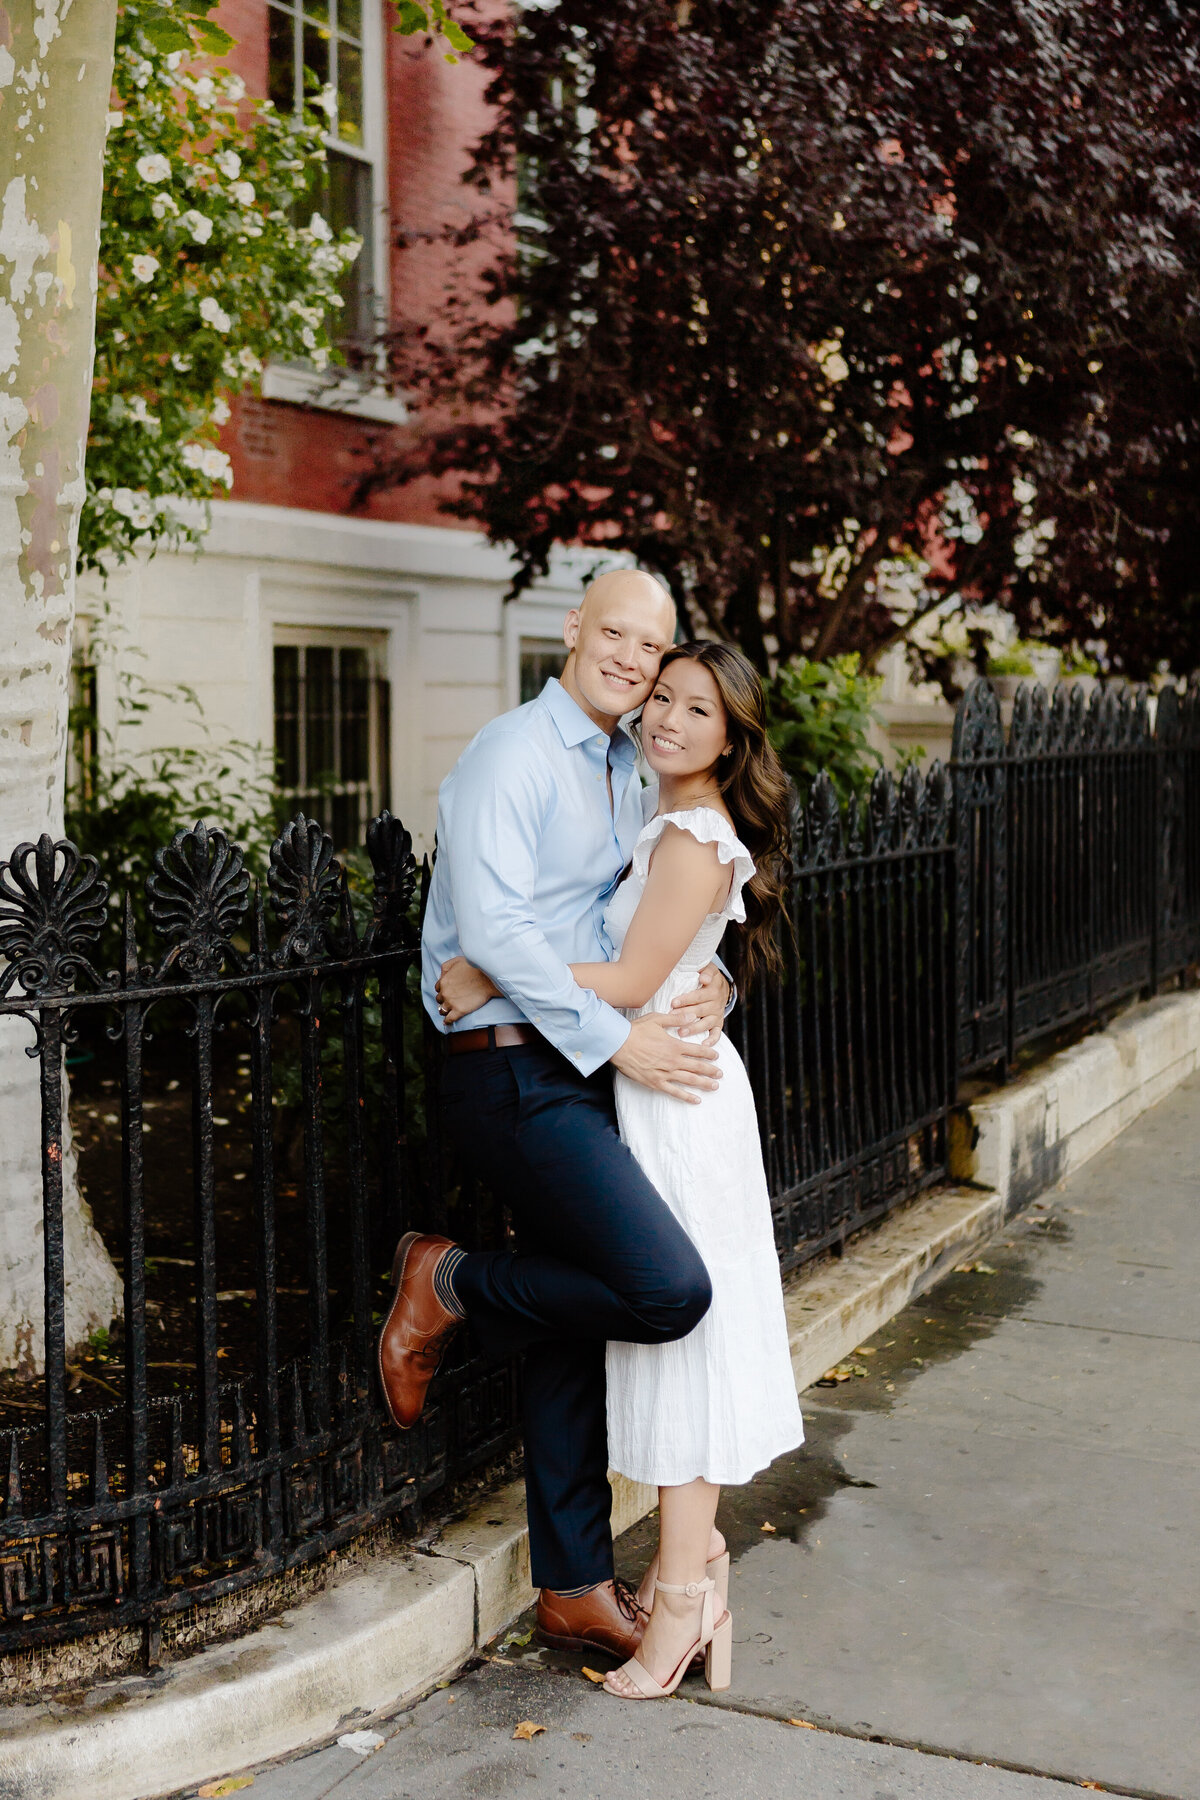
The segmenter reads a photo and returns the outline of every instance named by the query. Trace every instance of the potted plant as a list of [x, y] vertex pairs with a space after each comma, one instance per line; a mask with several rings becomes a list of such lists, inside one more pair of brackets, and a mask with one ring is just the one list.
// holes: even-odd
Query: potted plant
[[1018, 640], [988, 656], [987, 673], [992, 682], [998, 697], [1002, 701], [1014, 701], [1022, 679], [1034, 677], [1035, 667], [1027, 646]]

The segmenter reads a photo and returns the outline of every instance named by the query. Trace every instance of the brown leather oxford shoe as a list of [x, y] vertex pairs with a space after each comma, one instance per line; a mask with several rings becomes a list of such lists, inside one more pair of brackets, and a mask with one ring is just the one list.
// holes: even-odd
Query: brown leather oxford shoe
[[394, 1298], [378, 1340], [378, 1362], [381, 1385], [390, 1415], [397, 1426], [407, 1430], [416, 1423], [424, 1407], [427, 1390], [448, 1343], [461, 1321], [444, 1307], [434, 1291], [433, 1273], [452, 1241], [444, 1237], [409, 1232], [400, 1239], [393, 1264]]
[[623, 1661], [632, 1656], [640, 1644], [648, 1617], [628, 1582], [609, 1580], [575, 1597], [566, 1597], [545, 1588], [538, 1593], [536, 1634], [540, 1642], [554, 1648], [581, 1651], [601, 1650]]

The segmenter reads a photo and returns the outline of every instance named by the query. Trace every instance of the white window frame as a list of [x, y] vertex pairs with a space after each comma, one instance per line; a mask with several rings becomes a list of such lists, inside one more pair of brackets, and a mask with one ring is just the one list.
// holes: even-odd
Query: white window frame
[[408, 825], [417, 818], [421, 800], [421, 700], [415, 651], [417, 639], [416, 594], [411, 591], [398, 592], [394, 581], [332, 568], [326, 573], [291, 565], [285, 574], [255, 570], [250, 577], [251, 607], [258, 644], [259, 704], [263, 740], [274, 746], [274, 644], [329, 641], [319, 634], [332, 632], [337, 641], [351, 647], [359, 641], [383, 642], [380, 671], [390, 683], [390, 811]]
[[[325, 139], [327, 147], [371, 166], [371, 240], [372, 272], [371, 309], [377, 330], [385, 330], [391, 318], [391, 280], [385, 71], [387, 43], [383, 13], [390, 0], [363, 0], [362, 43], [363, 65], [363, 144], [349, 144], [330, 134]], [[388, 391], [377, 377], [334, 365], [320, 372], [311, 363], [270, 361], [264, 371], [261, 387], [262, 398], [394, 424], [406, 423], [409, 414], [402, 398]]]

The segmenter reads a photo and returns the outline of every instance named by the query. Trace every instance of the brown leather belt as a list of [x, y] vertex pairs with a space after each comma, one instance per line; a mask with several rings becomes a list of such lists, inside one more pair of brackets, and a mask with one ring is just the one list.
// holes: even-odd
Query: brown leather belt
[[467, 1052], [512, 1047], [541, 1041], [541, 1035], [533, 1026], [522, 1024], [501, 1024], [467, 1031], [450, 1031], [445, 1038], [447, 1054], [461, 1054]]

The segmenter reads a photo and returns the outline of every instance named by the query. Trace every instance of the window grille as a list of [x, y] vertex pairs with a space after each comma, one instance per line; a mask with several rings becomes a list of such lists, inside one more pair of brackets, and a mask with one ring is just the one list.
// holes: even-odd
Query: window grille
[[387, 804], [389, 783], [390, 685], [374, 670], [371, 650], [363, 645], [279, 643], [274, 650], [274, 721], [277, 778], [288, 815], [301, 811], [320, 822], [340, 849], [361, 844], [368, 820]]

